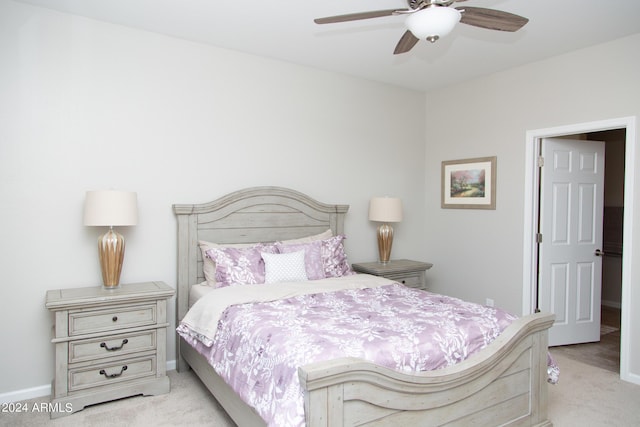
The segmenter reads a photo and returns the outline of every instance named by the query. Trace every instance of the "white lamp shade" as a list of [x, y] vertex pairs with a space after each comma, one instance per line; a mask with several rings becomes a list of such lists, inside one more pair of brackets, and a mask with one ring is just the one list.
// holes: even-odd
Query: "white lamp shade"
[[369, 211], [369, 220], [381, 222], [398, 222], [402, 221], [403, 212], [402, 211], [402, 203], [399, 198], [385, 197], [375, 197], [370, 200]]
[[443, 37], [450, 33], [455, 26], [461, 19], [461, 14], [456, 8], [440, 6], [441, 7], [429, 7], [411, 14], [406, 18], [405, 23], [406, 26], [417, 39], [438, 38]]
[[104, 191], [87, 191], [86, 196], [84, 210], [84, 225], [89, 226], [127, 226], [136, 225], [138, 220], [137, 199], [137, 193], [121, 191], [106, 190]]

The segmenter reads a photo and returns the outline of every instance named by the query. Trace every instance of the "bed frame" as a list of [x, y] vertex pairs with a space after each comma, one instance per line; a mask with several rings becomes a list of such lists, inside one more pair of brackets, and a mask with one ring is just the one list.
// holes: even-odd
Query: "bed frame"
[[[518, 319], [484, 350], [455, 366], [435, 371], [406, 374], [387, 369], [360, 359], [346, 358], [311, 364], [299, 368], [300, 381], [305, 393], [306, 423], [308, 427], [329, 427], [371, 425], [501, 425], [552, 426], [547, 417], [547, 330], [553, 323], [553, 315], [538, 313]], [[198, 239], [219, 243], [248, 243], [292, 239], [320, 233], [331, 228], [335, 234], [343, 233], [344, 218], [349, 206], [321, 203], [297, 191], [279, 187], [256, 187], [234, 192], [209, 203], [197, 204], [177, 204], [173, 206], [178, 222], [178, 270], [177, 323], [187, 312], [190, 285], [204, 281]], [[176, 361], [179, 373], [192, 368], [238, 426], [265, 426], [264, 422], [249, 406], [244, 403], [191, 346], [178, 337]]]

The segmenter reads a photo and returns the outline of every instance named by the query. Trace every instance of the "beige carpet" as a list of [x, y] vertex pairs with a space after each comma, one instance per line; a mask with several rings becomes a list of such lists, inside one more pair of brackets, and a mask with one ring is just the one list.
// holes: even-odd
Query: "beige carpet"
[[610, 426], [623, 427], [640, 425], [640, 386], [619, 380], [619, 374], [605, 369], [597, 368], [569, 358], [552, 348], [551, 352], [561, 369], [560, 380], [558, 384], [549, 387], [549, 401], [548, 410], [549, 416], [554, 425], [560, 427], [579, 426], [583, 427], [598, 426]]
[[[23, 427], [48, 426], [116, 427], [159, 426], [202, 426], [231, 427], [235, 425], [213, 397], [192, 372], [179, 374], [175, 370], [167, 372], [171, 382], [171, 393], [155, 396], [139, 396], [91, 406], [68, 416], [52, 420], [47, 413], [8, 414], [0, 412], [0, 426]], [[35, 402], [46, 402], [49, 398], [43, 398], [28, 401], [28, 408]]]
[[[54, 426], [201, 426], [230, 427], [234, 425], [206, 389], [192, 373], [179, 374], [175, 371], [169, 371], [172, 387], [171, 393], [159, 396], [135, 397], [89, 407], [84, 410], [63, 418], [50, 420], [47, 413], [12, 414], [0, 413], [0, 425], [13, 427]], [[623, 427], [640, 425], [640, 386], [622, 382], [615, 373], [566, 358], [551, 349], [561, 369], [560, 383], [549, 387], [549, 417], [556, 427], [573, 427], [610, 426]], [[29, 408], [36, 402], [47, 402], [45, 398], [27, 401]]]
[[621, 337], [620, 324], [620, 310], [615, 308], [602, 306], [602, 319], [600, 341], [596, 342], [569, 345], [554, 347], [553, 350], [555, 354], [561, 354], [569, 359], [579, 361], [594, 366], [600, 367], [616, 373], [620, 373], [620, 341]]

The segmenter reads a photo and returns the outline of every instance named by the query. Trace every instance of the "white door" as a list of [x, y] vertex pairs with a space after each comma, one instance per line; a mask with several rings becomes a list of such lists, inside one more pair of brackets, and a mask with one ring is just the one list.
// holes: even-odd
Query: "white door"
[[562, 139], [542, 139], [543, 163], [540, 176], [540, 226], [541, 238], [539, 257], [539, 304], [542, 311], [555, 313], [556, 320], [549, 332], [549, 346], [600, 341], [600, 320], [602, 257], [600, 253], [602, 247], [603, 202], [604, 196], [604, 142]]

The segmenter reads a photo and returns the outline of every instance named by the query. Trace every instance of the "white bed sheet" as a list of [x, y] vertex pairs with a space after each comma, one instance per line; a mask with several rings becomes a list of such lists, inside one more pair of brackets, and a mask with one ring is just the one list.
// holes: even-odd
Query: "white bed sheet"
[[195, 302], [209, 293], [216, 289], [211, 286], [207, 285], [207, 281], [201, 282], [203, 283], [193, 285], [190, 287], [189, 296], [189, 308], [193, 306]]

